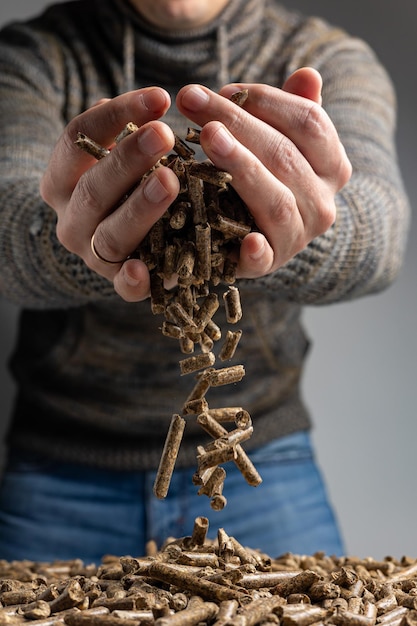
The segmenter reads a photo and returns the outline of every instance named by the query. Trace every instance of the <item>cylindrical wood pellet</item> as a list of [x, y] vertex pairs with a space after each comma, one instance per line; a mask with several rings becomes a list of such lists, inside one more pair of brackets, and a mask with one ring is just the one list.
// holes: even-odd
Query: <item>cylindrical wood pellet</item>
[[161, 499], [165, 498], [168, 492], [170, 483], [172, 476], [183, 434], [185, 428], [186, 422], [180, 415], [174, 414], [172, 417], [168, 433], [166, 439], [159, 466], [154, 484], [153, 491], [157, 498]]

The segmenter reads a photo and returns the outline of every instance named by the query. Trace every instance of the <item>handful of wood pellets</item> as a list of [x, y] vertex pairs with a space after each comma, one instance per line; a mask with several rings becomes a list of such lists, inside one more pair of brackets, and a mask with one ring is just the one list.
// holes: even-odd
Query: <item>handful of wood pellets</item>
[[146, 556], [136, 558], [131, 556], [105, 556], [100, 564], [86, 564], [80, 559], [47, 563], [28, 561], [0, 561], [0, 625], [75, 626], [274, 626], [417, 626], [417, 559], [403, 557], [400, 561], [388, 556], [380, 561], [371, 558], [333, 557], [320, 552], [310, 555], [284, 554], [275, 558], [254, 549], [245, 547], [234, 537], [218, 528], [216, 540], [207, 539], [208, 519], [199, 516], [195, 521], [192, 535], [178, 539], [168, 538], [159, 552], [151, 541]]
[[[180, 192], [163, 217], [156, 222], [135, 253], [149, 268], [151, 283], [151, 311], [164, 317], [161, 329], [164, 336], [178, 340], [181, 352], [188, 355], [179, 361], [180, 376], [196, 373], [196, 381], [180, 412], [172, 416], [154, 486], [154, 493], [159, 498], [166, 497], [185, 428], [188, 419], [194, 419], [213, 440], [206, 446], [198, 446], [196, 453], [198, 467], [192, 481], [199, 487], [198, 494], [210, 497], [213, 510], [222, 510], [227, 502], [222, 490], [226, 474], [223, 464], [233, 460], [249, 484], [256, 487], [263, 481], [241, 445], [253, 434], [252, 417], [241, 407], [228, 407], [210, 410], [205, 394], [211, 388], [239, 382], [246, 375], [242, 364], [216, 368], [215, 342], [221, 341], [218, 357], [220, 361], [227, 362], [233, 358], [242, 334], [241, 330], [227, 330], [225, 337], [214, 318], [221, 303], [217, 294], [212, 288], [224, 283], [223, 303], [228, 323], [234, 325], [240, 321], [242, 313], [239, 291], [235, 284], [238, 249], [242, 240], [254, 227], [254, 222], [246, 206], [230, 185], [231, 175], [219, 170], [209, 161], [198, 162], [190, 143], [199, 144], [199, 129], [189, 128], [185, 141], [175, 135], [174, 153], [161, 159], [155, 167], [164, 165], [175, 171], [180, 183]], [[80, 133], [76, 143], [98, 159], [109, 154], [109, 150]], [[117, 144], [138, 127], [130, 122], [114, 140]], [[246, 89], [235, 94], [231, 99], [237, 106], [243, 106], [248, 94]], [[165, 286], [172, 277], [177, 277], [176, 287], [168, 290]]]

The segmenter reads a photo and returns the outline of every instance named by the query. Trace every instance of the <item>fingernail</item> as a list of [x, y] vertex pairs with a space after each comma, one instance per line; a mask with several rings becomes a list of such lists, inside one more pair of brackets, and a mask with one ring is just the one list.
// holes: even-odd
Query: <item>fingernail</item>
[[235, 140], [232, 134], [224, 127], [220, 126], [213, 136], [211, 144], [211, 147], [214, 152], [222, 156], [226, 156], [230, 154], [235, 145]]
[[148, 111], [153, 112], [160, 112], [160, 110], [166, 106], [166, 100], [167, 96], [162, 90], [158, 88], [151, 88], [153, 89], [146, 90], [140, 93], [139, 98], [142, 104]]
[[209, 96], [201, 87], [197, 86], [190, 86], [183, 94], [181, 99], [182, 105], [191, 111], [197, 111], [207, 104], [209, 100]]
[[165, 145], [160, 136], [152, 127], [148, 127], [139, 135], [138, 142], [140, 150], [144, 153], [148, 155], [152, 156], [162, 151]]
[[126, 269], [124, 272], [124, 277], [126, 284], [130, 286], [131, 287], [136, 287], [140, 284], [140, 280], [138, 279], [134, 276], [130, 275], [130, 274]]
[[264, 255], [265, 251], [265, 240], [262, 236], [262, 238], [258, 237], [258, 248], [255, 250], [251, 252], [250, 257], [253, 261], [257, 261], [261, 259]]
[[157, 176], [150, 176], [145, 183], [144, 190], [144, 194], [147, 199], [151, 202], [156, 204], [166, 199], [168, 195], [166, 188], [162, 184]]

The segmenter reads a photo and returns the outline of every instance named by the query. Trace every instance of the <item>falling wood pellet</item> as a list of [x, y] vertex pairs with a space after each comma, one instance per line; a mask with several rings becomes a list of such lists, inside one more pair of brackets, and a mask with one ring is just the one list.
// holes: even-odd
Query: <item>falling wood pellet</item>
[[[220, 304], [219, 295], [212, 289], [224, 283], [225, 289], [222, 298], [228, 324], [237, 324], [243, 316], [239, 290], [236, 284], [237, 255], [242, 239], [256, 227], [246, 206], [231, 186], [232, 178], [228, 172], [219, 170], [208, 160], [200, 162], [195, 159], [195, 150], [186, 142], [198, 144], [200, 140], [200, 130], [189, 128], [185, 141], [174, 133], [173, 154], [165, 156], [144, 176], [143, 181], [155, 168], [163, 166], [171, 168], [179, 179], [180, 191], [176, 199], [161, 218], [153, 225], [148, 234], [129, 258], [140, 258], [147, 266], [150, 274], [151, 294], [150, 301], [152, 314], [165, 316], [159, 328], [165, 337], [177, 340], [180, 352], [187, 356], [179, 360], [180, 375], [201, 374], [182, 406], [182, 414], [175, 415], [168, 432], [153, 492], [159, 498], [166, 497], [181, 439], [179, 432], [184, 430], [186, 421], [210, 409], [206, 394], [216, 387], [240, 382], [246, 373], [243, 365], [233, 365], [219, 369], [214, 367], [217, 356], [221, 361], [229, 361], [234, 358], [242, 335], [242, 330], [226, 330], [221, 348], [216, 345], [223, 336], [222, 330], [214, 319]], [[222, 447], [222, 453], [209, 451], [204, 463], [217, 454], [220, 463], [234, 461], [250, 485], [257, 486], [262, 480], [239, 444], [249, 438], [253, 430], [250, 423], [245, 433], [234, 434], [235, 442]], [[75, 144], [98, 160], [108, 156], [112, 151], [80, 132]], [[226, 499], [219, 489], [200, 488], [199, 493], [212, 497], [211, 506], [217, 510], [225, 506]], [[115, 139], [115, 146], [139, 129], [132, 121], [122, 129]], [[242, 107], [250, 94], [244, 89], [230, 97], [237, 106]], [[167, 281], [172, 281], [174, 276], [177, 280], [176, 287], [166, 288]], [[246, 423], [251, 420], [247, 411]]]

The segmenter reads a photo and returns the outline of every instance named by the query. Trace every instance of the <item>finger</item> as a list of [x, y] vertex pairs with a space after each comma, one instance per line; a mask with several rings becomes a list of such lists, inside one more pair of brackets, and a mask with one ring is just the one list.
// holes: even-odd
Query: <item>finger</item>
[[[249, 96], [245, 103], [245, 109], [254, 116], [280, 132], [292, 142], [308, 162], [317, 175], [327, 179], [333, 187], [335, 192], [340, 190], [348, 181], [351, 175], [351, 165], [332, 121], [321, 105], [321, 94], [322, 82], [321, 75], [313, 68], [301, 68], [291, 75], [284, 85], [284, 89], [278, 89], [264, 84], [240, 84], [239, 89], [249, 89]], [[236, 91], [237, 85], [230, 85], [225, 88], [224, 95]]]
[[322, 78], [320, 73], [312, 67], [305, 67], [294, 71], [285, 82], [282, 88], [286, 92], [306, 98], [315, 102], [321, 105], [322, 101], [321, 93], [322, 87]]
[[[294, 250], [298, 251], [305, 245], [307, 237], [316, 233], [319, 221], [322, 222], [320, 227], [328, 227], [327, 221], [323, 224], [323, 217], [320, 213], [322, 203], [313, 202], [305, 188], [303, 197], [300, 191], [298, 201], [295, 194], [271, 172], [244, 146], [219, 122], [210, 122], [203, 128], [201, 137], [204, 138], [204, 147], [209, 157], [215, 162], [217, 166], [230, 172], [232, 176], [232, 184], [251, 212], [259, 229], [264, 233], [274, 252], [274, 269], [286, 261]], [[331, 213], [328, 220], [333, 221], [334, 217]]]
[[280, 260], [275, 254], [273, 249], [263, 234], [256, 232], [251, 232], [242, 241], [239, 252], [239, 258], [237, 270], [237, 278], [243, 277], [252, 279], [266, 275], [272, 271], [281, 264]]
[[96, 102], [92, 104], [90, 108], [92, 108], [96, 106], [98, 106], [107, 102], [111, 100], [111, 98], [100, 98], [100, 99], [96, 101]]
[[[153, 225], [164, 213], [177, 196], [179, 192], [179, 182], [175, 173], [167, 167], [159, 167], [150, 175], [135, 190], [118, 209], [100, 222], [95, 229], [94, 236], [94, 248], [103, 258], [113, 262], [124, 259], [132, 254], [147, 234]], [[88, 247], [83, 253], [84, 259], [88, 253], [92, 267], [102, 273], [104, 269], [88, 248], [89, 241], [84, 240], [83, 245]], [[107, 266], [106, 271], [114, 275], [115, 266]]]
[[[279, 175], [280, 161], [277, 157], [276, 145], [281, 142], [283, 155], [295, 147], [309, 164], [317, 175], [333, 179], [336, 170], [338, 188], [347, 182], [346, 163], [347, 159], [334, 126], [323, 109], [311, 100], [262, 84], [241, 84], [228, 86], [221, 93], [230, 96], [231, 92], [246, 88], [250, 91], [243, 108], [236, 106], [229, 100], [199, 85], [189, 85], [180, 90], [177, 99], [177, 104], [182, 113], [202, 126], [212, 119], [220, 120], [225, 124], [234, 136], [260, 158], [270, 170]], [[273, 134], [271, 129], [275, 129], [280, 135]], [[286, 180], [286, 184], [291, 184], [291, 180]]]
[[130, 259], [123, 264], [114, 276], [113, 282], [115, 291], [127, 302], [132, 302], [141, 301], [147, 298], [150, 292], [150, 277], [148, 269], [144, 263], [138, 259]]
[[[203, 126], [200, 136], [200, 142], [206, 154], [216, 165], [232, 174], [234, 187], [251, 208], [259, 205], [258, 199], [263, 189], [268, 196], [271, 184], [278, 196], [284, 193], [284, 186], [295, 190], [297, 200], [301, 206], [306, 203], [312, 188], [316, 183], [316, 176], [310, 165], [297, 148], [286, 136], [279, 132], [274, 132], [271, 127], [231, 102], [203, 87], [191, 85], [180, 92], [181, 103], [188, 102], [190, 107], [187, 115], [191, 116], [191, 107], [199, 110], [198, 123]], [[258, 226], [262, 229], [262, 215], [255, 216]], [[208, 121], [211, 116], [222, 120], [223, 124]], [[271, 195], [267, 206], [271, 206]], [[277, 177], [283, 185], [278, 185]]]
[[[288, 229], [286, 241], [280, 245], [280, 257], [294, 246], [303, 232], [310, 238], [326, 230], [334, 221], [334, 205], [333, 196], [328, 187], [313, 171], [308, 163], [291, 143], [280, 135], [265, 138], [264, 149], [276, 163], [271, 170], [245, 146], [240, 143], [220, 122], [208, 122], [202, 130], [200, 139], [206, 153], [216, 166], [229, 172], [232, 177], [232, 185], [249, 208], [259, 229], [265, 233], [272, 244], [269, 234], [278, 227]], [[297, 244], [297, 250], [301, 249]]]
[[73, 119], [68, 125], [59, 139], [54, 150], [47, 170], [41, 182], [41, 194], [44, 200], [57, 211], [66, 205], [79, 178], [95, 161], [93, 157], [81, 151], [75, 143], [79, 131], [83, 133], [101, 145], [106, 146], [113, 144], [114, 139], [127, 123], [133, 121], [139, 126], [151, 120], [160, 118], [170, 106], [170, 98], [167, 92], [159, 88], [152, 87], [127, 93], [94, 106]]
[[[127, 225], [117, 236], [121, 237], [121, 245], [131, 220], [131, 203], [122, 200], [129, 197], [131, 190], [158, 160], [162, 156], [171, 149], [174, 143], [174, 136], [170, 128], [162, 122], [156, 121], [146, 124], [120, 142], [109, 155], [97, 162], [82, 175], [65, 210], [58, 217], [57, 234], [62, 244], [70, 250], [83, 256], [85, 253], [86, 235], [92, 235], [98, 224], [114, 211], [119, 215], [119, 224], [123, 222]], [[154, 182], [154, 198], [152, 198], [152, 207], [155, 212], [155, 204], [165, 201], [161, 194], [165, 190], [168, 196], [177, 190], [176, 176], [171, 171], [167, 175], [175, 181], [166, 187], [159, 190], [159, 199], [156, 198], [158, 176]], [[96, 237], [97, 248], [105, 258], [113, 259], [123, 258], [124, 255], [106, 256], [108, 246], [100, 247]], [[136, 199], [140, 194], [147, 201], [151, 191], [150, 180], [143, 187], [148, 193], [136, 194]], [[173, 192], [171, 184], [176, 184]], [[129, 248], [124, 252], [132, 252]], [[166, 210], [164, 204], [162, 210]]]

